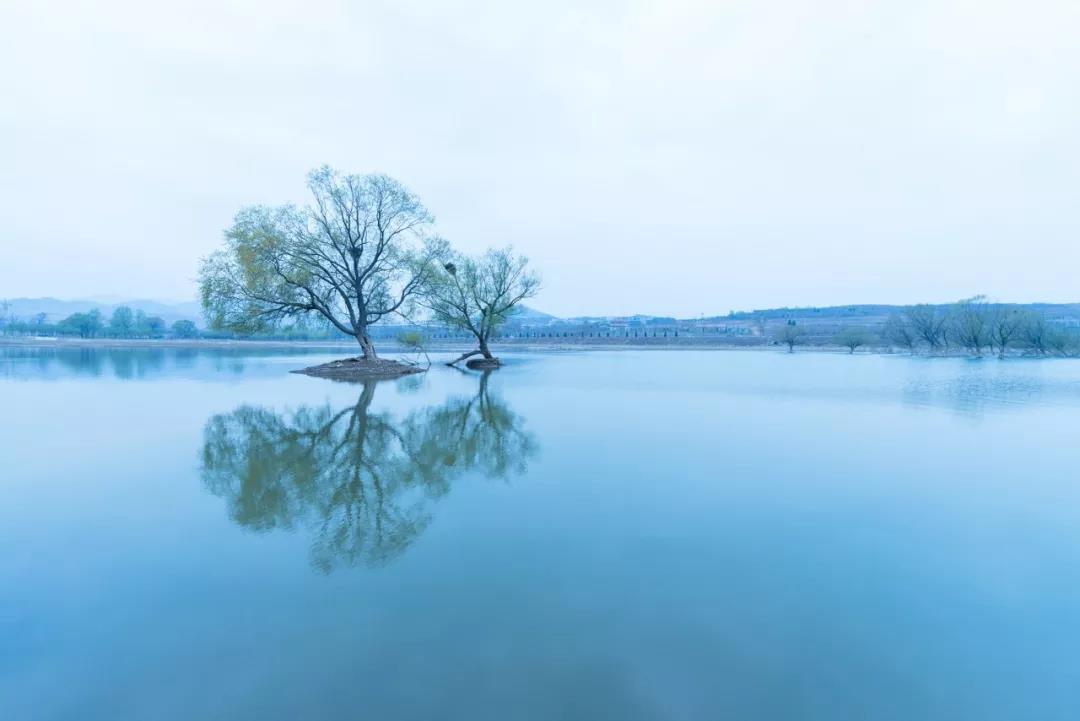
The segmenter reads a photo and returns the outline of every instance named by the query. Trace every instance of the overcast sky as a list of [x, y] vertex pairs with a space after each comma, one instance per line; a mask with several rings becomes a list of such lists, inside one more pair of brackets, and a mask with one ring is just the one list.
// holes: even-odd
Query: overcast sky
[[769, 306], [950, 300], [983, 292], [1001, 300], [1080, 301], [1080, 2], [955, 0], [877, 2], [670, 0], [659, 2], [305, 2], [190, 0], [184, 2], [3, 0], [0, 14], [0, 297], [103, 295], [191, 299], [199, 258], [216, 248], [236, 209], [247, 203], [303, 202], [305, 171], [325, 162], [348, 172], [386, 171], [416, 191], [436, 217], [440, 232], [467, 252], [511, 243], [531, 258], [546, 280], [534, 306], [557, 314], [646, 312], [690, 316]]

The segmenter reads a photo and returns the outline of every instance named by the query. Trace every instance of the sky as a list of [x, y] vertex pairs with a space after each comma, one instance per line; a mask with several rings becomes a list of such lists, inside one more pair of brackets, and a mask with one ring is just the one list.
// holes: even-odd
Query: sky
[[236, 210], [247, 204], [304, 203], [306, 171], [325, 163], [349, 173], [388, 172], [418, 194], [436, 218], [438, 231], [466, 253], [511, 244], [541, 271], [545, 287], [531, 305], [557, 315], [647, 313], [687, 317], [753, 308], [861, 303], [944, 302], [983, 293], [999, 301], [1080, 301], [1080, 8], [1076, 1], [917, 0], [871, 2], [723, 0], [489, 2], [200, 0], [182, 2], [2, 0], [0, 15], [0, 296], [194, 298], [199, 259], [218, 248]]

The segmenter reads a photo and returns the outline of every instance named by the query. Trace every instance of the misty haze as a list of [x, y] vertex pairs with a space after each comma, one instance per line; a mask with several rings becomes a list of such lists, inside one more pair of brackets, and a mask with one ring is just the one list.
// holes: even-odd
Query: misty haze
[[1080, 708], [1080, 493], [1075, 470], [1080, 408], [1080, 249], [1075, 191], [1080, 183], [1080, 6], [1068, 3], [637, 2], [538, 3], [231, 0], [170, 5], [122, 0], [14, 2], [0, 8], [0, 444], [0, 717], [5, 721], [136, 721], [346, 719], [464, 720], [1072, 721]]

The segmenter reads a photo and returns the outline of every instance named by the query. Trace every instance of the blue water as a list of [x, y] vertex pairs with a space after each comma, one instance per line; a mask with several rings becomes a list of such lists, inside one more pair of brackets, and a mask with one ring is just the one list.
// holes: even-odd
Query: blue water
[[1072, 720], [1080, 710], [1080, 362], [917, 359], [898, 356], [671, 351], [511, 354], [506, 367], [487, 376], [435, 367], [424, 376], [360, 387], [287, 373], [335, 354], [226, 351], [38, 349], [0, 347], [0, 719], [493, 719]]

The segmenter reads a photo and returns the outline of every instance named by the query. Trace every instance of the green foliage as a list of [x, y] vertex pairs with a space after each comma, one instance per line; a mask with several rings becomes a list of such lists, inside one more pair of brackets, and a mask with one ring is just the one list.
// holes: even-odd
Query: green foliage
[[469, 332], [475, 336], [483, 350], [492, 336], [513, 314], [522, 301], [535, 295], [540, 285], [539, 275], [528, 269], [528, 259], [523, 256], [516, 256], [511, 248], [489, 250], [477, 259], [455, 253], [443, 267], [443, 272], [436, 274], [422, 300], [437, 320], [451, 327]]
[[397, 335], [397, 342], [407, 350], [415, 354], [417, 358], [412, 362], [417, 363], [420, 355], [424, 356], [427, 366], [430, 366], [430, 358], [426, 349], [428, 339], [426, 335], [419, 331], [406, 331]]
[[202, 263], [199, 276], [200, 298], [210, 326], [216, 329], [226, 329], [244, 333], [259, 333], [278, 327], [284, 319], [303, 315], [299, 307], [309, 305], [301, 285], [311, 282], [311, 269], [293, 259], [286, 230], [298, 224], [298, 211], [290, 206], [275, 208], [256, 206], [242, 209], [235, 218], [233, 226], [225, 232], [226, 249], [215, 252]]
[[427, 344], [427, 339], [426, 335], [419, 331], [407, 331], [400, 333], [397, 337], [397, 342], [406, 348], [413, 350], [422, 350]]
[[225, 235], [225, 247], [204, 259], [199, 275], [200, 297], [211, 328], [251, 333], [286, 327], [310, 316], [320, 316], [340, 332], [359, 339], [366, 355], [371, 350], [366, 328], [391, 314], [406, 314], [415, 295], [426, 285], [434, 271], [436, 261], [447, 253], [447, 243], [429, 233], [432, 219], [417, 197], [395, 180], [383, 175], [341, 175], [326, 166], [308, 174], [308, 186], [314, 202], [304, 208], [256, 206], [242, 209]]

